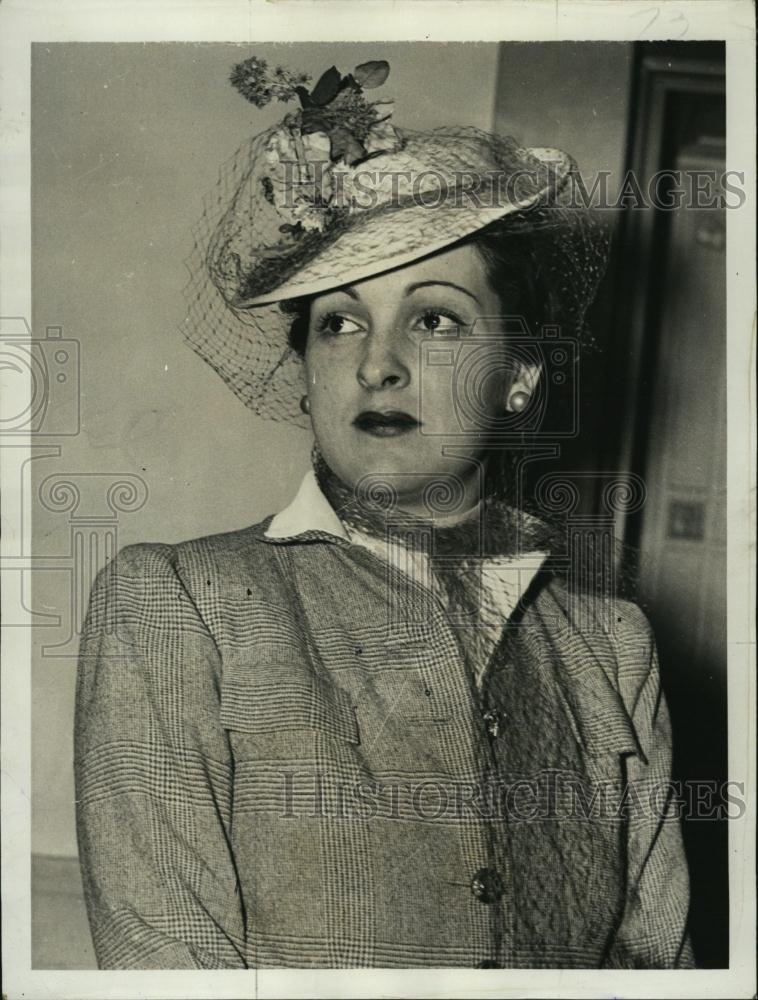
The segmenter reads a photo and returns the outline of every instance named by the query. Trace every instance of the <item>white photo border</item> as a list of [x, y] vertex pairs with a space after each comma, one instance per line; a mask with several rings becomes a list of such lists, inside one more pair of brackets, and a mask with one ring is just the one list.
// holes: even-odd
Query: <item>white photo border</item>
[[[0, 54], [3, 140], [0, 203], [3, 239], [0, 248], [0, 315], [31, 319], [30, 130], [30, 60], [32, 42], [95, 41], [249, 42], [278, 41], [657, 40], [726, 40], [727, 69], [727, 168], [744, 172], [746, 202], [727, 215], [728, 539], [728, 662], [729, 778], [745, 783], [746, 814], [729, 824], [730, 878], [730, 968], [726, 970], [647, 971], [545, 970], [299, 970], [101, 972], [31, 970], [30, 837], [31, 750], [30, 633], [21, 628], [4, 629], [2, 649], [2, 902], [4, 993], [11, 1000], [47, 998], [198, 998], [351, 996], [520, 997], [741, 997], [755, 994], [755, 744], [755, 549], [756, 419], [754, 373], [755, 345], [755, 10], [750, 0], [548, 0], [414, 0], [217, 0], [116, 4], [109, 0], [76, 3], [69, 0], [6, 0], [0, 9]], [[17, 502], [18, 487], [0, 450], [6, 511]], [[2, 592], [4, 620], [13, 620], [19, 595], [7, 586]], [[3, 537], [3, 556], [29, 551], [26, 538]], [[13, 438], [14, 456], [31, 457], [31, 440]], [[18, 413], [24, 402], [15, 398], [3, 404]], [[29, 511], [22, 511], [22, 523], [29, 528]]]

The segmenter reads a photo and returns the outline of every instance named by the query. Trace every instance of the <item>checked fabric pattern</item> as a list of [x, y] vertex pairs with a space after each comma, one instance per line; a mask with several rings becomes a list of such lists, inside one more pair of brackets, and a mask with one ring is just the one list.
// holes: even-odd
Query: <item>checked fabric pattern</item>
[[[479, 692], [443, 610], [423, 587], [387, 575], [387, 564], [367, 549], [313, 530], [293, 539], [264, 538], [267, 521], [251, 528], [174, 545], [129, 545], [98, 577], [91, 596], [78, 672], [75, 744], [78, 833], [86, 899], [99, 965], [108, 968], [391, 967], [668, 968], [693, 964], [685, 928], [689, 883], [673, 801], [654, 814], [644, 803], [670, 776], [670, 733], [649, 626], [636, 606], [618, 601], [612, 631], [587, 629], [590, 610], [547, 573], [539, 579], [493, 656]], [[575, 793], [587, 802], [599, 787], [621, 797], [631, 782], [635, 790], [624, 808], [587, 819], [566, 808]], [[508, 810], [489, 809], [486, 791], [507, 789]], [[493, 736], [483, 713], [497, 712], [503, 723]], [[497, 891], [479, 892], [483, 870]]]

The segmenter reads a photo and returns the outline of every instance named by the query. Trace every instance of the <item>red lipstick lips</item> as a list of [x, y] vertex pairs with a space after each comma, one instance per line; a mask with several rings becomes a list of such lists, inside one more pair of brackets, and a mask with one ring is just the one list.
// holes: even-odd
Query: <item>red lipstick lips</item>
[[420, 426], [419, 421], [409, 414], [403, 411], [388, 410], [390, 411], [362, 411], [353, 422], [358, 429], [375, 437], [390, 437], [397, 436], [407, 433]]

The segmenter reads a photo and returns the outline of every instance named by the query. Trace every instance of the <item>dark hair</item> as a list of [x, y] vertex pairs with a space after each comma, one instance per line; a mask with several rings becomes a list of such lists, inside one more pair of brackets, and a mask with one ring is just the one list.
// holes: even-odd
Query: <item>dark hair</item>
[[[561, 323], [562, 313], [558, 284], [554, 270], [549, 263], [555, 251], [554, 237], [539, 231], [514, 231], [510, 219], [497, 221], [460, 241], [457, 245], [470, 245], [476, 247], [483, 259], [490, 285], [498, 296], [503, 315], [523, 317], [530, 332], [536, 334], [543, 325]], [[282, 301], [281, 310], [292, 317], [288, 338], [289, 345], [299, 357], [304, 357], [307, 343], [311, 305], [315, 295]]]
[[287, 315], [291, 315], [292, 319], [288, 333], [288, 342], [290, 347], [300, 358], [304, 358], [307, 342], [310, 318], [310, 307], [315, 296], [305, 296], [297, 298], [285, 300], [280, 303], [281, 310]]
[[556, 276], [548, 264], [554, 250], [551, 240], [539, 231], [513, 231], [508, 218], [491, 224], [461, 241], [461, 245], [471, 245], [477, 248], [484, 261], [490, 286], [498, 296], [503, 315], [523, 317], [530, 332], [535, 335], [542, 325], [561, 323], [561, 311]]

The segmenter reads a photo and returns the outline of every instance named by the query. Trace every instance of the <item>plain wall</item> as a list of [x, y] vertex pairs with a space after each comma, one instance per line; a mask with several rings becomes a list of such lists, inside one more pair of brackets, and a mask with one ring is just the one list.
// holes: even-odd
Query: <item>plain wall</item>
[[[391, 44], [339, 45], [58, 44], [34, 48], [32, 102], [34, 335], [56, 325], [81, 345], [81, 432], [59, 440], [61, 455], [32, 462], [35, 485], [53, 473], [129, 474], [141, 477], [148, 495], [140, 511], [119, 516], [118, 545], [153, 539], [168, 542], [246, 526], [284, 505], [308, 465], [310, 435], [281, 424], [266, 423], [247, 411], [212, 371], [183, 344], [178, 329], [184, 315], [185, 258], [192, 247], [191, 230], [224, 162], [249, 135], [282, 117], [282, 104], [258, 111], [242, 99], [226, 82], [231, 65], [252, 53], [316, 75], [335, 62], [344, 73], [365, 59], [388, 58], [392, 73], [379, 95], [397, 97], [396, 123], [416, 128], [456, 123], [503, 130], [530, 144], [563, 146], [572, 153], [590, 179], [594, 169], [620, 170], [623, 159], [631, 46], [612, 44]], [[50, 855], [75, 855], [72, 749], [75, 658], [42, 656], [40, 650], [68, 633], [71, 578], [65, 568], [34, 573], [33, 608], [63, 618], [61, 627], [36, 629], [33, 674], [33, 851]], [[70, 516], [34, 504], [35, 555], [67, 556], [70, 552]]]

